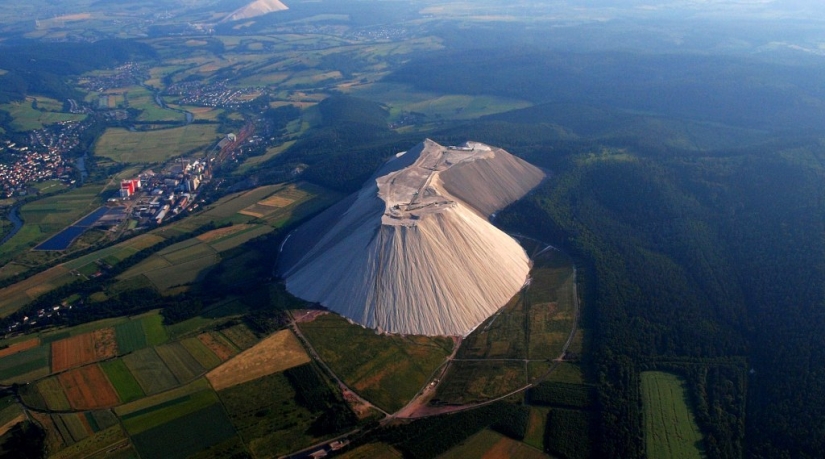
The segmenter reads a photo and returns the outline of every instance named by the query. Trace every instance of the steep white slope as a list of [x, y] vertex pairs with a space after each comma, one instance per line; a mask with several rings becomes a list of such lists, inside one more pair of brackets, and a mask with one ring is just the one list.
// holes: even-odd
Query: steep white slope
[[243, 19], [247, 19], [258, 16], [278, 11], [288, 10], [288, 7], [279, 0], [256, 0], [236, 10], [223, 19], [223, 22], [230, 21], [234, 21]]
[[529, 260], [518, 243], [485, 220], [488, 215], [522, 196], [544, 178], [541, 171], [504, 151], [475, 143], [446, 148], [428, 140], [388, 164], [360, 192], [293, 233], [284, 248], [279, 268], [291, 293], [310, 301], [317, 302], [363, 325], [392, 333], [438, 335], [465, 335], [505, 304], [523, 285], [529, 270]]

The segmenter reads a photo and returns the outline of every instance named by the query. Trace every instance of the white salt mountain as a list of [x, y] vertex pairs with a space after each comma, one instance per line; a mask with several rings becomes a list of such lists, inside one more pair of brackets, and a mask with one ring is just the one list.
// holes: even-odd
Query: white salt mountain
[[289, 8], [279, 0], [256, 0], [234, 11], [224, 18], [222, 22], [242, 20], [251, 18], [274, 12], [287, 10]]
[[303, 299], [320, 304], [364, 326], [391, 333], [431, 335], [466, 335], [505, 304], [523, 286], [530, 268], [529, 259], [519, 244], [487, 221], [489, 215], [523, 196], [543, 179], [544, 175], [539, 169], [501, 149], [473, 142], [457, 147], [444, 147], [428, 139], [414, 148], [387, 162], [362, 189], [293, 232], [282, 247], [278, 269], [290, 292]]

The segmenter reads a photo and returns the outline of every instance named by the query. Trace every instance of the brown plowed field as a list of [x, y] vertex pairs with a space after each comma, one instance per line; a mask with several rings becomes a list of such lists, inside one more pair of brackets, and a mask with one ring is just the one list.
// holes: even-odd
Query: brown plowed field
[[97, 360], [102, 360], [114, 357], [118, 355], [118, 351], [114, 327], [110, 327], [99, 330], [93, 332], [95, 349], [95, 355]]
[[6, 357], [25, 350], [30, 349], [39, 345], [41, 340], [38, 338], [34, 338], [28, 340], [13, 344], [6, 348], [0, 350], [0, 358]]
[[92, 365], [60, 374], [58, 378], [73, 409], [83, 410], [110, 407], [118, 404], [119, 400], [115, 391], [101, 369], [98, 365]]
[[110, 327], [53, 342], [52, 347], [52, 371], [56, 373], [68, 369], [117, 356], [117, 346], [114, 329]]
[[221, 228], [216, 229], [197, 236], [197, 239], [203, 242], [210, 242], [230, 235], [238, 232], [243, 231], [253, 226], [248, 224], [237, 224], [232, 226]]
[[68, 369], [96, 361], [95, 344], [93, 332], [80, 335], [56, 341], [52, 343], [52, 371], [56, 373]]
[[198, 336], [198, 339], [223, 361], [227, 360], [237, 353], [233, 350], [220, 341], [214, 336], [208, 333], [204, 333]]

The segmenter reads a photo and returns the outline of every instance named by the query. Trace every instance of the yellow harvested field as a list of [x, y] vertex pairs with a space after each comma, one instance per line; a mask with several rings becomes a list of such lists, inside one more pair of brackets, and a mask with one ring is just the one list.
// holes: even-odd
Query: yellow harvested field
[[255, 225], [245, 224], [237, 224], [232, 226], [221, 228], [216, 229], [197, 236], [197, 239], [203, 242], [208, 242], [220, 239], [226, 236], [240, 232], [245, 230]]
[[238, 212], [240, 214], [253, 217], [256, 218], [261, 218], [265, 216], [267, 214], [258, 211], [260, 206], [256, 205], [251, 206]]
[[309, 357], [291, 330], [282, 330], [265, 339], [259, 343], [234, 357], [207, 374], [207, 378], [215, 390], [220, 390], [294, 367], [309, 362]]
[[282, 208], [291, 204], [296, 200], [285, 197], [276, 195], [259, 202], [258, 204], [266, 206], [277, 207]]

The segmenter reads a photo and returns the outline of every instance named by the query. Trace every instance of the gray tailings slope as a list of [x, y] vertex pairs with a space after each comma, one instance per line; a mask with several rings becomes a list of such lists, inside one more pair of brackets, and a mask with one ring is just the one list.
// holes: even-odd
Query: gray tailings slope
[[386, 163], [362, 189], [329, 209], [291, 234], [281, 253], [278, 270], [290, 292], [301, 298], [318, 303], [362, 325], [391, 333], [429, 335], [466, 335], [508, 301], [523, 286], [529, 271], [529, 259], [517, 242], [488, 222], [489, 215], [523, 196], [543, 179], [544, 175], [539, 169], [497, 148], [474, 142], [457, 147], [443, 147], [429, 139]]

